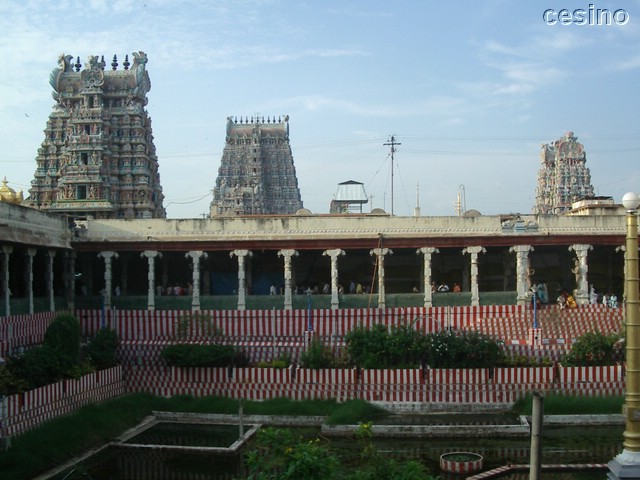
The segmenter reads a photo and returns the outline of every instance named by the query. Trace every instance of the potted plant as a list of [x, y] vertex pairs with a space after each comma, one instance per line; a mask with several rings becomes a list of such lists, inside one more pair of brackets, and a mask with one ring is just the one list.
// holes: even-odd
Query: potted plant
[[464, 473], [464, 474], [477, 472], [483, 468], [483, 456], [479, 454], [471, 452], [449, 452], [441, 455], [440, 458], [440, 469], [448, 473]]

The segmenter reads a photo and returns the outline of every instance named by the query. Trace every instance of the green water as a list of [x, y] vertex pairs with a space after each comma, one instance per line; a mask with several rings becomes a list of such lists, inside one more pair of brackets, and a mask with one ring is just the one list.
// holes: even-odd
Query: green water
[[[80, 478], [97, 480], [132, 479], [231, 480], [242, 478], [242, 454], [224, 455], [178, 452], [164, 449], [144, 450], [124, 449], [115, 447], [91, 458], [83, 464], [78, 466], [76, 472], [66, 479]], [[471, 451], [484, 455], [484, 471], [509, 464], [528, 464], [530, 440], [526, 438], [518, 439], [485, 438], [441, 439], [374, 439], [378, 453], [396, 458], [415, 459], [425, 464], [432, 474], [441, 476], [441, 480], [460, 480], [465, 476], [447, 475], [439, 471], [439, 459], [441, 454], [452, 451]], [[622, 450], [622, 427], [581, 427], [544, 428], [542, 444], [542, 459], [544, 464], [568, 463], [572, 464], [591, 463], [607, 463]], [[238, 426], [171, 425], [171, 428], [160, 428], [147, 432], [147, 437], [152, 444], [183, 445], [187, 439], [199, 445], [206, 439], [210, 444], [204, 446], [215, 446], [235, 440], [238, 432]], [[354, 438], [325, 438], [324, 440], [339, 457], [346, 469], [357, 468], [361, 447]], [[553, 472], [543, 473], [543, 478], [570, 480], [606, 479], [606, 471], [592, 472]], [[306, 438], [317, 438], [320, 434], [319, 429], [308, 428], [295, 430]], [[504, 480], [528, 479], [528, 473], [517, 472], [500, 478]], [[137, 437], [133, 442], [137, 443], [145, 437]], [[63, 479], [68, 472], [56, 478]]]
[[129, 439], [126, 443], [131, 444], [158, 445], [185, 446], [208, 447], [229, 447], [239, 438], [239, 427], [235, 425], [179, 424], [171, 423], [160, 423]]

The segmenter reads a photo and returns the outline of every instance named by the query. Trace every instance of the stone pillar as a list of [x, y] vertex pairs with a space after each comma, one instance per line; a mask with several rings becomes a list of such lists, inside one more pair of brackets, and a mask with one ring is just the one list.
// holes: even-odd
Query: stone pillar
[[230, 252], [230, 256], [234, 256], [234, 255], [238, 257], [238, 299], [237, 310], [246, 310], [246, 272], [245, 257], [252, 257], [252, 252], [248, 250], [235, 250]]
[[386, 299], [384, 283], [384, 259], [385, 255], [390, 254], [388, 255], [394, 254], [392, 250], [388, 248], [375, 248], [370, 251], [370, 255], [376, 255], [377, 259], [378, 269], [378, 308], [386, 308]]
[[463, 254], [468, 253], [471, 257], [471, 266], [470, 270], [471, 276], [471, 306], [479, 306], [480, 302], [479, 301], [478, 273], [478, 268], [477, 264], [478, 260], [478, 253], [486, 253], [486, 248], [479, 246], [473, 246], [471, 247], [466, 247], [462, 252]]
[[592, 245], [582, 244], [575, 244], [568, 247], [576, 253], [577, 258], [572, 269], [576, 279], [576, 285], [575, 298], [578, 305], [589, 305], [588, 272], [588, 266], [587, 259], [588, 251], [593, 249]]
[[13, 246], [9, 245], [3, 245], [2, 248], [4, 260], [3, 267], [3, 285], [5, 308], [5, 314], [7, 317], [11, 315], [11, 310], [10, 299], [11, 295], [10, 284], [10, 270], [9, 266], [10, 262], [10, 256], [13, 251]]
[[103, 298], [104, 306], [107, 310], [111, 308], [112, 292], [112, 261], [114, 258], [118, 258], [118, 253], [111, 251], [103, 251], [98, 254], [98, 257], [104, 258], [105, 266], [104, 279]]
[[432, 247], [422, 247], [415, 252], [418, 254], [423, 254], [423, 259], [424, 263], [423, 267], [424, 297], [424, 307], [432, 307], [433, 305], [432, 299], [433, 299], [431, 284], [432, 271], [431, 264], [432, 254], [439, 253], [439, 249]]
[[126, 253], [126, 257], [121, 260], [120, 265], [120, 282], [116, 284], [120, 287], [120, 295], [128, 295], [128, 267], [130, 263], [128, 258], [133, 254], [129, 253]]
[[49, 301], [49, 311], [54, 312], [55, 310], [54, 282], [53, 265], [54, 259], [56, 254], [56, 250], [48, 250], [47, 253], [48, 257], [47, 270], [47, 286]]
[[67, 251], [65, 254], [65, 263], [64, 267], [65, 275], [64, 283], [65, 289], [65, 295], [69, 311], [74, 312], [75, 308], [75, 266], [76, 252], [72, 251]]
[[193, 272], [192, 279], [192, 311], [200, 311], [200, 259], [207, 259], [207, 253], [202, 251], [190, 251], [185, 254], [186, 258], [192, 258], [192, 268]]
[[530, 271], [529, 252], [535, 249], [529, 245], [518, 245], [510, 247], [509, 252], [516, 252], [516, 275], [517, 297], [517, 305], [525, 305], [528, 301], [528, 293], [531, 286], [530, 283]]
[[278, 251], [277, 255], [283, 257], [284, 261], [284, 279], [285, 283], [284, 298], [284, 310], [292, 310], [292, 283], [291, 285], [292, 274], [291, 261], [293, 257], [298, 255], [298, 251], [291, 249], [287, 249]]
[[27, 264], [27, 285], [29, 308], [29, 314], [34, 315], [34, 303], [33, 280], [33, 258], [37, 253], [37, 249], [33, 248], [27, 248], [27, 257], [28, 255]]
[[329, 256], [331, 261], [331, 309], [339, 309], [338, 284], [338, 256], [345, 255], [345, 251], [341, 249], [332, 249], [330, 250], [324, 250], [323, 255]]
[[148, 251], [144, 251], [139, 255], [142, 257], [146, 257], [148, 262], [148, 293], [147, 310], [155, 310], [155, 261], [156, 257], [162, 257], [162, 253], [155, 251], [150, 251], [146, 250]]

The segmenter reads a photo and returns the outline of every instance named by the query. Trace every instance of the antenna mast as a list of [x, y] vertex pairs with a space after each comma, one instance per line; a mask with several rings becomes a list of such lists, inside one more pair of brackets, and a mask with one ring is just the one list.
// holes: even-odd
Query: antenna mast
[[394, 215], [394, 160], [395, 146], [402, 144], [395, 141], [395, 135], [391, 135], [389, 142], [385, 143], [384, 142], [384, 146], [391, 146], [391, 215]]

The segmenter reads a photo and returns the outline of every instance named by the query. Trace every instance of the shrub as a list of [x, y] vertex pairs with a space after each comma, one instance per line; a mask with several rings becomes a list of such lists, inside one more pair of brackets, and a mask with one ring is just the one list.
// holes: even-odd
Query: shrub
[[314, 369], [329, 368], [334, 367], [334, 357], [332, 349], [324, 344], [320, 339], [315, 338], [311, 340], [309, 348], [300, 355], [300, 363], [302, 367]]
[[119, 344], [119, 340], [116, 331], [104, 328], [98, 331], [95, 336], [89, 344], [87, 348], [87, 353], [91, 363], [96, 369], [103, 369], [110, 368], [117, 365], [117, 349]]
[[79, 321], [72, 315], [68, 313], [63, 313], [57, 315], [47, 329], [44, 336], [44, 346], [48, 347], [56, 351], [60, 362], [63, 366], [63, 369], [67, 369], [78, 363], [80, 356], [80, 351], [81, 329]]
[[230, 345], [202, 345], [178, 344], [170, 346], [164, 348], [161, 353], [161, 357], [171, 366], [188, 367], [224, 367], [232, 365], [232, 362], [236, 353], [234, 347]]
[[598, 331], [593, 332], [588, 332], [578, 338], [569, 351], [563, 358], [562, 363], [567, 366], [584, 366], [607, 365], [613, 365], [624, 360], [624, 350], [622, 346], [621, 338], [620, 334], [616, 333], [609, 335], [605, 335]]
[[428, 365], [434, 368], [491, 368], [505, 363], [505, 355], [501, 344], [489, 336], [475, 332], [457, 333], [453, 331], [444, 331], [427, 334], [414, 329], [412, 325], [407, 324], [393, 327], [388, 331], [384, 325], [378, 324], [369, 329], [357, 328], [349, 332], [345, 339], [351, 360], [358, 366], [364, 368], [413, 368], [423, 365]]
[[350, 357], [353, 363], [358, 366], [364, 368], [380, 368], [385, 366], [384, 355], [386, 345], [388, 341], [388, 334], [387, 327], [382, 324], [377, 324], [370, 328], [357, 327], [346, 334], [345, 341]]
[[71, 368], [59, 353], [59, 351], [46, 344], [29, 350], [23, 354], [9, 359], [7, 366], [10, 371], [15, 378], [20, 379], [26, 384], [26, 389], [32, 389], [58, 381], [64, 376], [64, 372]]
[[321, 444], [320, 440], [305, 441], [288, 430], [273, 428], [269, 427], [258, 431], [254, 447], [246, 455], [246, 460], [249, 480], [266, 480], [309, 479], [327, 480], [336, 479], [340, 465], [337, 457]]
[[5, 365], [0, 365], [0, 396], [5, 396], [10, 395], [26, 390], [28, 387], [27, 382], [24, 380], [16, 377], [9, 368]]
[[452, 331], [443, 331], [427, 335], [428, 352], [427, 356], [429, 365], [434, 368], [489, 368], [504, 364], [505, 360], [505, 355], [500, 343], [488, 336], [477, 332], [456, 333]]

